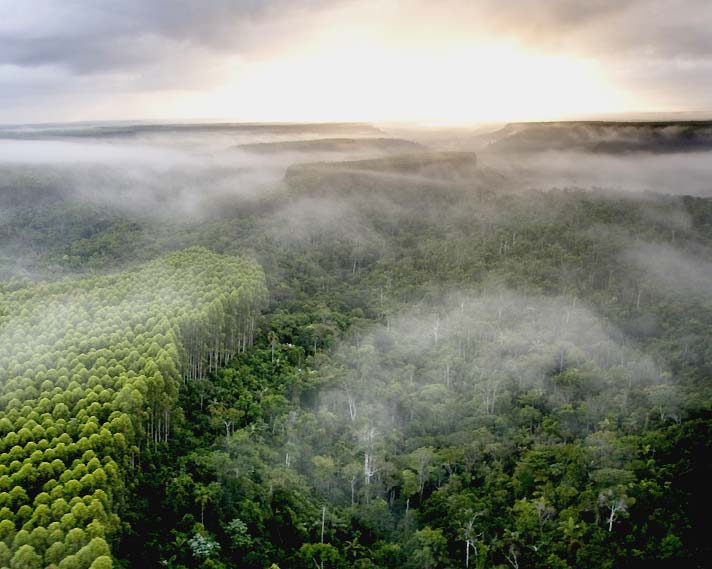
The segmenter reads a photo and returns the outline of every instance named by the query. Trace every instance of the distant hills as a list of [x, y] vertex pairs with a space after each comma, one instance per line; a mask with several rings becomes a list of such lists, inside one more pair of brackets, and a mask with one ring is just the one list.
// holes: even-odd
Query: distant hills
[[368, 155], [397, 155], [423, 152], [427, 147], [451, 151], [466, 150], [524, 153], [547, 151], [577, 151], [599, 153], [619, 153], [642, 152], [662, 153], [712, 150], [712, 120], [671, 121], [585, 121], [510, 123], [493, 131], [483, 133], [483, 128], [446, 130], [438, 138], [430, 130], [381, 128], [367, 123], [95, 123], [0, 126], [0, 140], [44, 140], [51, 139], [78, 140], [124, 140], [144, 137], [151, 140], [179, 136], [189, 143], [201, 137], [220, 134], [226, 143], [225, 147], [263, 155], [294, 153], [341, 153], [352, 159]]
[[316, 173], [325, 174], [341, 172], [362, 173], [391, 173], [401, 175], [426, 176], [436, 174], [447, 177], [455, 173], [470, 173], [476, 168], [477, 158], [475, 152], [446, 152], [422, 151], [422, 152], [371, 159], [336, 162], [323, 162], [292, 165], [287, 171], [287, 178], [300, 175]]
[[488, 142], [487, 149], [504, 152], [532, 152], [552, 150], [557, 151], [571, 150], [604, 153], [650, 152], [662, 153], [712, 150], [712, 121], [611, 122], [593, 121], [573, 122], [511, 123], [487, 136]]
[[280, 136], [301, 136], [305, 134], [328, 137], [341, 136], [375, 136], [383, 133], [378, 128], [366, 123], [174, 123], [137, 124], [108, 123], [104, 124], [72, 124], [11, 126], [0, 127], [0, 139], [28, 139], [67, 138], [130, 138], [143, 135], [168, 134], [220, 134]]
[[237, 145], [235, 149], [258, 154], [301, 153], [365, 153], [370, 152], [395, 154], [420, 151], [425, 148], [419, 143], [397, 138], [319, 138], [321, 139], [298, 140], [253, 143]]
[[427, 188], [450, 187], [462, 185], [474, 186], [489, 172], [477, 168], [477, 158], [474, 152], [448, 152], [422, 151], [422, 152], [390, 156], [375, 159], [297, 164], [288, 167], [285, 176], [285, 182], [292, 190], [314, 194], [339, 192], [356, 193], [372, 190], [379, 192], [385, 188], [405, 187], [410, 188]]

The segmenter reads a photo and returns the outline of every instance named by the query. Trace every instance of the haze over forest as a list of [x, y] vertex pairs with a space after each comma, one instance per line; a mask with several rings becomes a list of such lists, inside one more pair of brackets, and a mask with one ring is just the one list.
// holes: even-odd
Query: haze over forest
[[547, 2], [310, 2], [0, 2], [0, 567], [13, 569], [208, 568], [303, 569], [704, 568], [712, 555], [706, 528], [710, 503], [712, 412], [712, 69], [712, 9], [703, 1]]

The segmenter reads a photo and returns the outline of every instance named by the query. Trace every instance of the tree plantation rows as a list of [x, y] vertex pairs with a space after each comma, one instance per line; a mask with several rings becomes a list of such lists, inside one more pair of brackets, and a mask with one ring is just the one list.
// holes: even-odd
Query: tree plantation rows
[[132, 478], [146, 448], [169, 440], [176, 396], [183, 382], [196, 380], [246, 349], [253, 341], [255, 320], [266, 298], [264, 275], [255, 262], [216, 255], [202, 248], [193, 248], [159, 258], [136, 269], [112, 275], [6, 288], [0, 300], [0, 565], [10, 567], [104, 568], [113, 566], [108, 542], [121, 530], [120, 512], [125, 509]]

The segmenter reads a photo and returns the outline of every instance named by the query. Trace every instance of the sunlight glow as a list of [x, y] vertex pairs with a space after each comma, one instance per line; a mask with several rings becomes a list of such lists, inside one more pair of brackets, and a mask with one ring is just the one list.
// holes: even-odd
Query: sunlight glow
[[350, 41], [258, 61], [233, 61], [228, 68], [229, 80], [217, 90], [181, 102], [188, 104], [181, 111], [190, 114], [209, 107], [218, 115], [242, 120], [283, 121], [392, 121], [405, 120], [444, 124], [451, 124], [486, 121], [543, 120], [560, 118], [578, 113], [608, 112], [634, 106], [624, 93], [617, 92], [606, 79], [600, 66], [594, 61], [565, 56], [529, 53], [518, 48], [515, 44], [451, 45], [446, 49], [385, 47]]

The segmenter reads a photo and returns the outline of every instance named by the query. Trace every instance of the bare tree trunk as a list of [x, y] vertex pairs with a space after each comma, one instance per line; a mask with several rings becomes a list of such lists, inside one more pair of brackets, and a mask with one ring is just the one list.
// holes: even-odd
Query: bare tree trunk
[[325, 521], [325, 514], [326, 508], [327, 507], [323, 506], [322, 511], [321, 532], [321, 542], [323, 545], [324, 541], [324, 537]]

